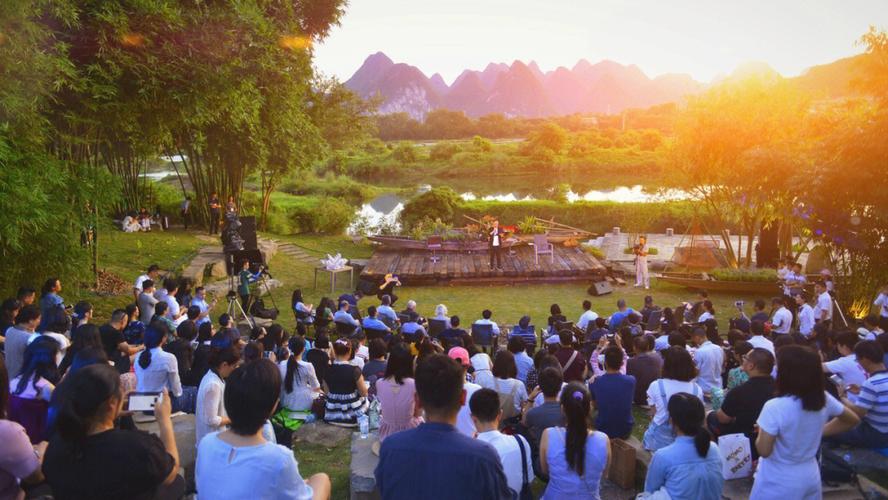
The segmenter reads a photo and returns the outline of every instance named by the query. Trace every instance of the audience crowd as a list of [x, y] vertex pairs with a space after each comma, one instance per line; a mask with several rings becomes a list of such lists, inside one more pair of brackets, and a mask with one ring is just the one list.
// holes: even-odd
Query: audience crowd
[[[830, 286], [818, 281], [813, 297], [804, 290], [804, 275], [782, 268], [786, 295], [755, 302], [751, 318], [738, 301], [736, 318], [721, 316], [703, 290], [694, 302], [662, 308], [647, 296], [638, 312], [620, 298], [612, 314], [598, 314], [586, 300], [575, 323], [554, 303], [546, 324], [538, 330], [528, 315], [507, 326], [481, 303], [478, 319], [465, 322], [441, 303], [427, 319], [412, 300], [398, 313], [393, 295], [384, 294], [361, 315], [358, 292], [308, 305], [296, 289], [291, 306], [298, 326], [291, 334], [275, 323], [242, 331], [226, 313], [214, 319], [204, 288], [162, 276], [155, 265], [135, 281], [131, 306], [114, 311], [100, 326], [86, 301], [67, 307], [59, 279], [48, 279], [39, 295], [29, 287], [2, 303], [0, 382], [0, 499], [49, 494], [57, 498], [180, 498], [187, 494], [171, 420], [180, 412], [195, 414], [195, 487], [199, 498], [328, 498], [331, 481], [323, 472], [303, 479], [290, 444], [292, 433], [313, 420], [359, 430], [378, 429], [379, 462], [374, 475], [381, 498], [531, 498], [530, 484], [536, 477], [545, 482], [543, 498], [598, 498], [616, 449], [614, 441], [639, 436], [643, 448], [653, 453], [641, 498], [721, 499], [724, 458], [717, 444], [721, 436], [740, 435], [748, 441], [755, 470], [752, 499], [818, 498], [821, 494], [820, 453], [836, 447], [888, 448], [887, 289], [875, 301], [881, 311], [848, 328], [834, 320]], [[156, 434], [139, 431], [134, 423], [146, 417], [156, 421]], [[147, 395], [153, 400], [149, 408], [130, 406]], [[639, 428], [638, 411], [649, 413], [649, 425]]]

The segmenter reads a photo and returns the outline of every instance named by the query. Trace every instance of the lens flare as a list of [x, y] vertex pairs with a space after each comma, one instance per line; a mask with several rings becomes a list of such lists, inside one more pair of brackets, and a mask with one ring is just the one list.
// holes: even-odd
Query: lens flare
[[120, 36], [121, 43], [125, 46], [130, 47], [139, 47], [143, 46], [145, 42], [145, 38], [143, 35], [136, 33], [126, 33]]
[[294, 35], [285, 35], [280, 37], [278, 44], [282, 48], [292, 50], [300, 50], [310, 48], [312, 44], [312, 41], [310, 37]]

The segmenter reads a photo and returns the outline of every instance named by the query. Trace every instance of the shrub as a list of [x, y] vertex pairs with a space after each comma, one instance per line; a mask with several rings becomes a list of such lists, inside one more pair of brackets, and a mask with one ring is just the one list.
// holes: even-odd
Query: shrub
[[480, 136], [477, 135], [472, 138], [472, 147], [475, 151], [484, 152], [488, 152], [492, 151], [493, 146], [491, 141]]
[[433, 160], [445, 161], [450, 160], [453, 156], [461, 151], [461, 149], [457, 144], [450, 142], [438, 142], [430, 148], [430, 159]]
[[778, 278], [775, 269], [752, 269], [740, 268], [736, 269], [732, 268], [717, 268], [708, 273], [717, 280], [726, 281], [741, 281], [764, 282], [777, 282]]
[[403, 164], [413, 163], [417, 161], [419, 157], [416, 147], [410, 142], [402, 140], [392, 152], [392, 157]]
[[355, 218], [355, 209], [342, 201], [331, 197], [322, 198], [306, 198], [303, 203], [296, 204], [288, 210], [289, 218], [293, 225], [292, 230], [298, 233], [304, 232], [336, 235], [342, 234]]
[[448, 222], [454, 221], [454, 211], [459, 206], [460, 198], [450, 187], [438, 187], [411, 199], [405, 205], [400, 215], [401, 223], [405, 230], [410, 230], [423, 219], [433, 220], [438, 219]]
[[[659, 253], [658, 249], [655, 247], [649, 247], [648, 250], [648, 255], [658, 255]], [[626, 247], [623, 251], [624, 254], [633, 254], [634, 252], [634, 248], [632, 247]]]

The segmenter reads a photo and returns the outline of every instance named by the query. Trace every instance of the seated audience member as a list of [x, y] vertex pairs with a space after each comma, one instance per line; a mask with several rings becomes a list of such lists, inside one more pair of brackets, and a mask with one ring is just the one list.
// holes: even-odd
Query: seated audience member
[[401, 324], [400, 333], [407, 339], [412, 342], [426, 335], [426, 330], [419, 322], [420, 319], [418, 315], [408, 315], [407, 320]]
[[754, 349], [753, 345], [747, 341], [740, 340], [732, 344], [733, 348], [731, 354], [736, 365], [728, 371], [728, 378], [725, 391], [729, 392], [733, 389], [744, 383], [749, 379], [749, 375], [743, 368], [744, 358], [748, 353]]
[[225, 386], [225, 381], [238, 365], [240, 358], [240, 353], [237, 347], [230, 346], [223, 348], [216, 348], [211, 351], [209, 362], [209, 369], [203, 378], [198, 389], [195, 414], [195, 434], [196, 438], [195, 445], [199, 445], [204, 436], [211, 433], [225, 430], [230, 423], [223, 402], [223, 397]]
[[305, 360], [312, 364], [320, 384], [324, 385], [326, 375], [329, 369], [331, 363], [330, 350], [330, 344], [329, 339], [326, 334], [322, 333], [317, 336], [313, 347], [309, 349], [305, 356]]
[[594, 320], [594, 329], [585, 336], [586, 346], [595, 346], [600, 339], [610, 333], [607, 327], [607, 318], [599, 317]]
[[350, 306], [350, 311], [353, 310], [359, 313], [358, 308], [358, 304], [359, 300], [363, 297], [363, 292], [356, 289], [354, 293], [345, 293], [341, 294], [338, 298], [338, 302], [348, 302]]
[[189, 397], [184, 397], [184, 392], [178, 372], [178, 364], [175, 356], [164, 351], [162, 347], [166, 342], [166, 335], [159, 329], [150, 326], [145, 333], [145, 349], [137, 358], [135, 369], [137, 381], [137, 392], [160, 392], [164, 390], [169, 390], [169, 398], [174, 412], [182, 411], [193, 412], [194, 404], [195, 388], [189, 388]]
[[43, 331], [50, 325], [63, 320], [67, 323], [68, 319], [65, 310], [64, 300], [59, 294], [62, 288], [61, 281], [57, 278], [48, 278], [41, 289], [41, 297], [39, 303], [41, 322], [37, 328], [37, 331]]
[[595, 421], [595, 428], [607, 434], [609, 438], [615, 438], [626, 439], [631, 432], [634, 422], [632, 411], [632, 404], [635, 391], [636, 379], [632, 376], [620, 373], [620, 368], [623, 363], [623, 350], [616, 346], [609, 346], [604, 351], [605, 374], [596, 377], [589, 389], [593, 404], [597, 410], [597, 415]]
[[314, 319], [314, 308], [312, 304], [305, 303], [301, 289], [295, 289], [292, 294], [291, 299], [291, 306], [299, 321], [305, 325], [313, 323]]
[[463, 386], [466, 396], [460, 407], [455, 424], [457, 431], [469, 437], [475, 437], [476, 429], [470, 415], [469, 401], [474, 392], [481, 389], [481, 386], [467, 380], [468, 375], [467, 372], [471, 365], [469, 359], [468, 351], [462, 347], [453, 347], [448, 352], [448, 357], [457, 361], [462, 369], [465, 381]]
[[653, 297], [648, 295], [644, 297], [644, 305], [640, 313], [641, 318], [641, 322], [647, 325], [649, 319], [652, 312], [658, 311], [661, 309], [654, 304]]
[[498, 336], [500, 332], [499, 326], [492, 319], [492, 313], [489, 309], [485, 309], [482, 313], [482, 319], [476, 320], [474, 324], [479, 325], [491, 325], [494, 336]]
[[588, 328], [589, 323], [597, 320], [599, 316], [596, 312], [592, 311], [592, 303], [588, 300], [584, 300], [582, 304], [583, 312], [577, 321], [576, 327], [580, 330], [585, 332]]
[[50, 337], [38, 338], [29, 344], [25, 350], [24, 361], [22, 368], [17, 376], [9, 381], [8, 386], [9, 393], [8, 410], [8, 418], [13, 421], [19, 423], [26, 431], [32, 443], [36, 444], [47, 439], [47, 423], [49, 404], [53, 391], [60, 378], [55, 360], [58, 349], [57, 344]]
[[[562, 389], [568, 384], [563, 381], [563, 373], [561, 365], [556, 357], [552, 355], [546, 354], [537, 360], [537, 370], [541, 372], [547, 368], [556, 368], [562, 376]], [[538, 391], [533, 401], [533, 407], [541, 406], [544, 402], [544, 395]], [[560, 392], [559, 390], [558, 397], [560, 401]]]
[[351, 343], [345, 339], [338, 339], [332, 344], [335, 357], [333, 365], [328, 368], [324, 381], [326, 397], [326, 406], [324, 419], [328, 423], [341, 426], [356, 426], [358, 413], [366, 413], [368, 409], [367, 394], [367, 388], [360, 368], [349, 363], [352, 352]]
[[549, 367], [542, 370], [539, 376], [539, 387], [535, 389], [533, 395], [542, 394], [544, 399], [542, 404], [531, 408], [525, 412], [522, 421], [528, 429], [535, 449], [537, 449], [541, 434], [546, 428], [564, 425], [564, 416], [558, 399], [563, 385], [563, 381], [560, 368], [554, 367]]
[[263, 427], [274, 411], [281, 392], [281, 378], [277, 366], [266, 358], [246, 364], [233, 371], [226, 382], [224, 392], [224, 405], [231, 422], [228, 430], [207, 435], [199, 444], [195, 472], [197, 489], [201, 498], [225, 499], [268, 498], [328, 499], [330, 494], [330, 481], [326, 474], [318, 473], [303, 481], [291, 448], [267, 442], [263, 435]]
[[722, 388], [722, 372], [724, 365], [724, 350], [720, 345], [716, 345], [707, 338], [705, 329], [700, 328], [695, 328], [692, 333], [691, 340], [697, 347], [694, 354], [694, 358], [698, 371], [696, 382], [704, 392], [704, 395], [709, 396], [713, 390]]
[[716, 317], [713, 303], [709, 299], [702, 301], [702, 311], [695, 322], [702, 324], [709, 320], [714, 320]]
[[333, 321], [337, 323], [341, 323], [354, 326], [355, 327], [360, 327], [360, 322], [352, 316], [350, 312], [351, 305], [346, 301], [341, 301], [340, 304], [339, 309], [334, 315]]
[[767, 311], [765, 311], [766, 305], [766, 301], [763, 299], [755, 299], [753, 307], [754, 312], [750, 318], [750, 324], [757, 321], [763, 324], [769, 320], [769, 315]]
[[413, 376], [413, 357], [406, 346], [402, 344], [393, 347], [390, 353], [384, 377], [376, 382], [376, 392], [381, 408], [381, 412], [379, 428], [379, 437], [380, 441], [397, 432], [414, 428], [422, 422], [422, 409], [415, 404], [415, 382]]
[[377, 310], [379, 317], [382, 321], [388, 321], [390, 325], [396, 325], [398, 322], [398, 317], [397, 313], [391, 306], [391, 297], [387, 295], [383, 295], [381, 299], [381, 303]]
[[56, 498], [180, 498], [184, 494], [185, 482], [179, 474], [179, 457], [170, 415], [171, 407], [170, 397], [165, 389], [154, 410], [159, 431], [158, 435], [136, 430], [119, 430], [113, 425], [123, 408], [119, 372], [107, 364], [99, 363], [80, 368], [66, 378], [55, 391], [54, 406], [58, 408], [55, 418], [55, 432], [46, 451], [42, 470]]
[[526, 352], [526, 345], [522, 338], [517, 336], [515, 337], [510, 337], [506, 348], [514, 355], [515, 361], [517, 368], [517, 378], [522, 381], [526, 386], [527, 375], [534, 365], [533, 360]]
[[636, 314], [634, 310], [626, 305], [625, 299], [619, 299], [617, 302], [617, 306], [618, 310], [611, 315], [608, 326], [611, 332], [616, 332], [623, 325], [623, 321], [631, 314]]
[[423, 319], [416, 310], [417, 305], [415, 301], [409, 300], [406, 304], [406, 309], [401, 312], [400, 314], [407, 317], [411, 322], [422, 323]]
[[494, 498], [501, 499], [512, 498], [500, 459], [492, 446], [464, 435], [455, 429], [458, 414], [466, 396], [463, 388], [465, 372], [458, 362], [444, 355], [433, 354], [417, 365], [415, 376], [418, 403], [425, 412], [426, 422], [413, 429], [406, 430], [389, 436], [381, 445], [378, 465], [375, 472], [376, 484], [383, 500], [433, 498], [450, 498], [471, 499]]
[[559, 333], [559, 345], [558, 349], [554, 354], [562, 366], [563, 375], [565, 382], [577, 381], [582, 382], [587, 371], [587, 363], [584, 356], [578, 351], [573, 348], [573, 342], [572, 334], [566, 330]]
[[876, 338], [884, 333], [884, 331], [879, 325], [879, 317], [874, 314], [870, 314], [863, 319], [863, 325], [857, 331], [860, 340], [876, 340]]
[[748, 342], [755, 348], [763, 348], [775, 355], [774, 343], [765, 336], [765, 323], [755, 320], [751, 321], [750, 330], [751, 334]]
[[853, 428], [859, 421], [856, 415], [824, 390], [824, 380], [820, 357], [816, 351], [807, 347], [796, 345], [789, 345], [777, 350], [777, 366], [776, 397], [765, 403], [757, 421], [759, 430], [755, 445], [760, 457], [750, 497], [752, 500], [767, 499], [785, 499], [822, 498], [822, 489], [818, 453], [822, 436], [832, 436]]
[[[562, 323], [567, 321], [566, 317], [562, 313], [560, 306], [557, 304], [552, 304], [550, 307], [550, 315], [547, 320], [547, 335], [552, 335], [557, 333], [557, 324]], [[591, 308], [591, 302], [590, 305]]]
[[194, 320], [198, 328], [203, 324], [211, 321], [210, 313], [217, 303], [215, 297], [209, 304], [207, 301], [205, 288], [201, 286], [195, 288], [194, 296], [192, 298], [189, 307], [197, 307], [199, 311], [198, 317]]
[[446, 305], [442, 304], [438, 304], [435, 309], [435, 315], [432, 319], [446, 322], [445, 323], [445, 329], [450, 327], [450, 318], [448, 315], [448, 311]]
[[126, 306], [125, 309], [127, 316], [127, 321], [123, 331], [124, 338], [127, 343], [131, 345], [142, 345], [145, 326], [140, 320], [141, 313], [137, 304], [133, 303]]
[[374, 306], [368, 306], [367, 315], [362, 321], [361, 325], [364, 330], [370, 329], [387, 332], [391, 332], [390, 328], [378, 318], [378, 309]]
[[530, 349], [531, 353], [535, 350], [537, 343], [537, 338], [534, 329], [530, 323], [531, 321], [531, 317], [525, 315], [520, 318], [518, 323], [508, 335], [508, 339], [518, 338], [522, 340], [526, 348]]
[[538, 386], [539, 380], [539, 363], [542, 358], [549, 355], [546, 349], [541, 349], [534, 354], [533, 359], [533, 365], [527, 375], [527, 379], [525, 383], [526, 387], [530, 390], [532, 390]]
[[69, 369], [75, 356], [82, 350], [93, 348], [104, 349], [101, 337], [99, 332], [99, 328], [91, 324], [87, 324], [72, 331], [72, 338], [71, 345], [67, 350], [58, 370], [60, 375], [64, 376]]
[[130, 345], [126, 340], [124, 334], [128, 318], [127, 312], [121, 308], [113, 311], [109, 322], [98, 329], [101, 337], [101, 343], [109, 360], [113, 362], [116, 369], [122, 374], [126, 373], [130, 371], [130, 357], [142, 350], [141, 346]]
[[198, 334], [192, 360], [191, 369], [184, 379], [181, 380], [183, 385], [193, 387], [199, 386], [204, 376], [209, 369], [209, 358], [212, 351], [211, 343], [215, 332], [211, 322], [207, 322], [200, 325], [198, 329]]
[[711, 412], [707, 417], [707, 424], [710, 431], [716, 437], [728, 434], [742, 433], [749, 437], [753, 435], [755, 423], [765, 403], [774, 396], [775, 387], [771, 373], [774, 367], [774, 356], [768, 351], [761, 348], [754, 348], [744, 356], [740, 367], [749, 377], [747, 381], [728, 392], [719, 410]]
[[46, 447], [45, 441], [36, 445], [32, 444], [25, 429], [18, 423], [7, 419], [7, 405], [9, 393], [9, 379], [2, 356], [0, 356], [0, 441], [3, 445], [0, 455], [0, 498], [9, 499], [25, 499], [25, 494], [19, 485], [32, 485], [42, 482], [44, 478], [41, 467]]
[[610, 441], [604, 433], [591, 429], [588, 423], [591, 410], [590, 394], [582, 383], [570, 382], [562, 392], [560, 400], [562, 410], [565, 416], [566, 427], [552, 427], [543, 431], [540, 444], [540, 470], [549, 476], [549, 481], [541, 499], [587, 498], [600, 499], [600, 481], [603, 473], [607, 468], [610, 452]]
[[505, 435], [498, 430], [503, 414], [498, 393], [489, 389], [481, 389], [473, 394], [469, 403], [472, 419], [477, 430], [477, 439], [487, 443], [493, 447], [499, 457], [506, 476], [508, 487], [513, 493], [513, 498], [519, 498], [526, 479], [528, 487], [534, 476], [532, 466], [531, 447], [524, 437], [519, 435]]
[[294, 336], [289, 343], [289, 348], [292, 352], [286, 363], [283, 379], [283, 388], [281, 396], [281, 409], [293, 412], [301, 412], [310, 411], [314, 400], [320, 395], [321, 385], [316, 375], [314, 367], [311, 363], [302, 360], [302, 355], [305, 349], [305, 340], [299, 336]]
[[649, 335], [638, 336], [633, 339], [633, 344], [635, 348], [635, 356], [629, 358], [626, 362], [626, 374], [635, 378], [635, 385], [633, 403], [639, 405], [647, 405], [646, 391], [652, 382], [660, 377], [663, 361], [661, 356], [654, 351], [654, 337]]
[[676, 312], [671, 308], [667, 307], [663, 309], [663, 316], [660, 325], [660, 329], [663, 334], [668, 335], [677, 330], [678, 328], [678, 322], [676, 319]]
[[[823, 371], [829, 374], [834, 374], [839, 376], [842, 380], [842, 384], [846, 389], [852, 386], [861, 387], [866, 379], [866, 373], [858, 361], [854, 353], [854, 349], [859, 340], [858, 336], [855, 332], [845, 331], [839, 334], [836, 339], [836, 346], [837, 350], [841, 356], [840, 358], [823, 364]], [[849, 400], [854, 400], [858, 397], [852, 392], [849, 396]]]
[[[636, 313], [627, 316], [625, 326], [620, 328], [627, 328], [631, 337], [636, 337], [642, 335], [644, 332], [643, 326], [640, 324], [641, 318], [640, 314]], [[628, 345], [632, 344], [627, 342], [627, 346]]]
[[[196, 325], [192, 320], [185, 320], [176, 328], [176, 339], [165, 345], [164, 350], [172, 354], [176, 357], [181, 381], [187, 379], [193, 362], [194, 354], [194, 343], [198, 333]], [[190, 310], [189, 315], [197, 311], [196, 307]]]
[[268, 357], [274, 361], [279, 358], [286, 346], [289, 339], [289, 335], [280, 324], [274, 323], [268, 328], [267, 333], [261, 340], [263, 351], [270, 354], [266, 354], [263, 356]]
[[0, 344], [3, 344], [3, 338], [7, 329], [15, 325], [16, 321], [16, 318], [22, 307], [22, 304], [19, 300], [10, 298], [3, 301], [2, 306], [0, 306]]
[[376, 381], [383, 377], [386, 369], [387, 346], [384, 340], [378, 338], [370, 341], [368, 349], [369, 360], [365, 364], [362, 373], [368, 385], [372, 390]]
[[856, 401], [852, 401], [844, 397], [840, 400], [859, 417], [861, 421], [855, 428], [827, 439], [830, 443], [850, 445], [854, 447], [879, 449], [888, 447], [888, 372], [884, 363], [885, 352], [876, 341], [868, 340], [856, 344], [854, 351], [858, 362], [866, 372], [869, 377], [858, 387], [853, 387], [849, 390], [857, 393]]
[[674, 440], [674, 434], [669, 421], [668, 402], [671, 396], [680, 392], [689, 393], [703, 401], [703, 390], [693, 381], [697, 374], [694, 362], [687, 350], [682, 347], [674, 346], [662, 352], [664, 361], [661, 378], [651, 383], [647, 390], [648, 404], [653, 407], [653, 416], [650, 424], [644, 435], [643, 444], [646, 450], [655, 451], [671, 444]]
[[[514, 355], [507, 350], [502, 350], [496, 353], [495, 359], [492, 370], [494, 377], [494, 389], [503, 399], [504, 410], [503, 419], [507, 420], [514, 417], [520, 416], [522, 406], [528, 398], [526, 388], [523, 382], [517, 378], [517, 368]], [[505, 406], [509, 404], [511, 399], [511, 410]]]
[[439, 339], [445, 347], [451, 347], [460, 339], [469, 334], [464, 329], [460, 328], [461, 321], [458, 315], [454, 315], [450, 317], [450, 327], [441, 332], [438, 336]]
[[680, 499], [721, 500], [723, 487], [722, 460], [717, 444], [711, 442], [709, 434], [704, 426], [704, 407], [699, 399], [686, 393], [677, 393], [670, 397], [668, 404], [671, 425], [676, 435], [675, 442], [657, 451], [652, 457], [645, 481], [645, 490], [646, 494], [667, 493], [669, 498]]
[[493, 363], [488, 354], [481, 352], [476, 353], [469, 359], [474, 370], [472, 374], [475, 383], [484, 388], [494, 389], [495, 378], [492, 372]]

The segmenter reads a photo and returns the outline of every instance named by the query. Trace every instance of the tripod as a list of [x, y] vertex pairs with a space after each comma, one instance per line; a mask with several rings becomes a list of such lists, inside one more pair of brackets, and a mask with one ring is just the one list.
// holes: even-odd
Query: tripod
[[228, 301], [227, 313], [232, 319], [236, 325], [239, 317], [243, 318], [252, 329], [254, 324], [251, 318], [245, 311], [238, 299], [237, 295], [234, 290], [234, 277], [229, 275], [229, 291], [226, 296]]

